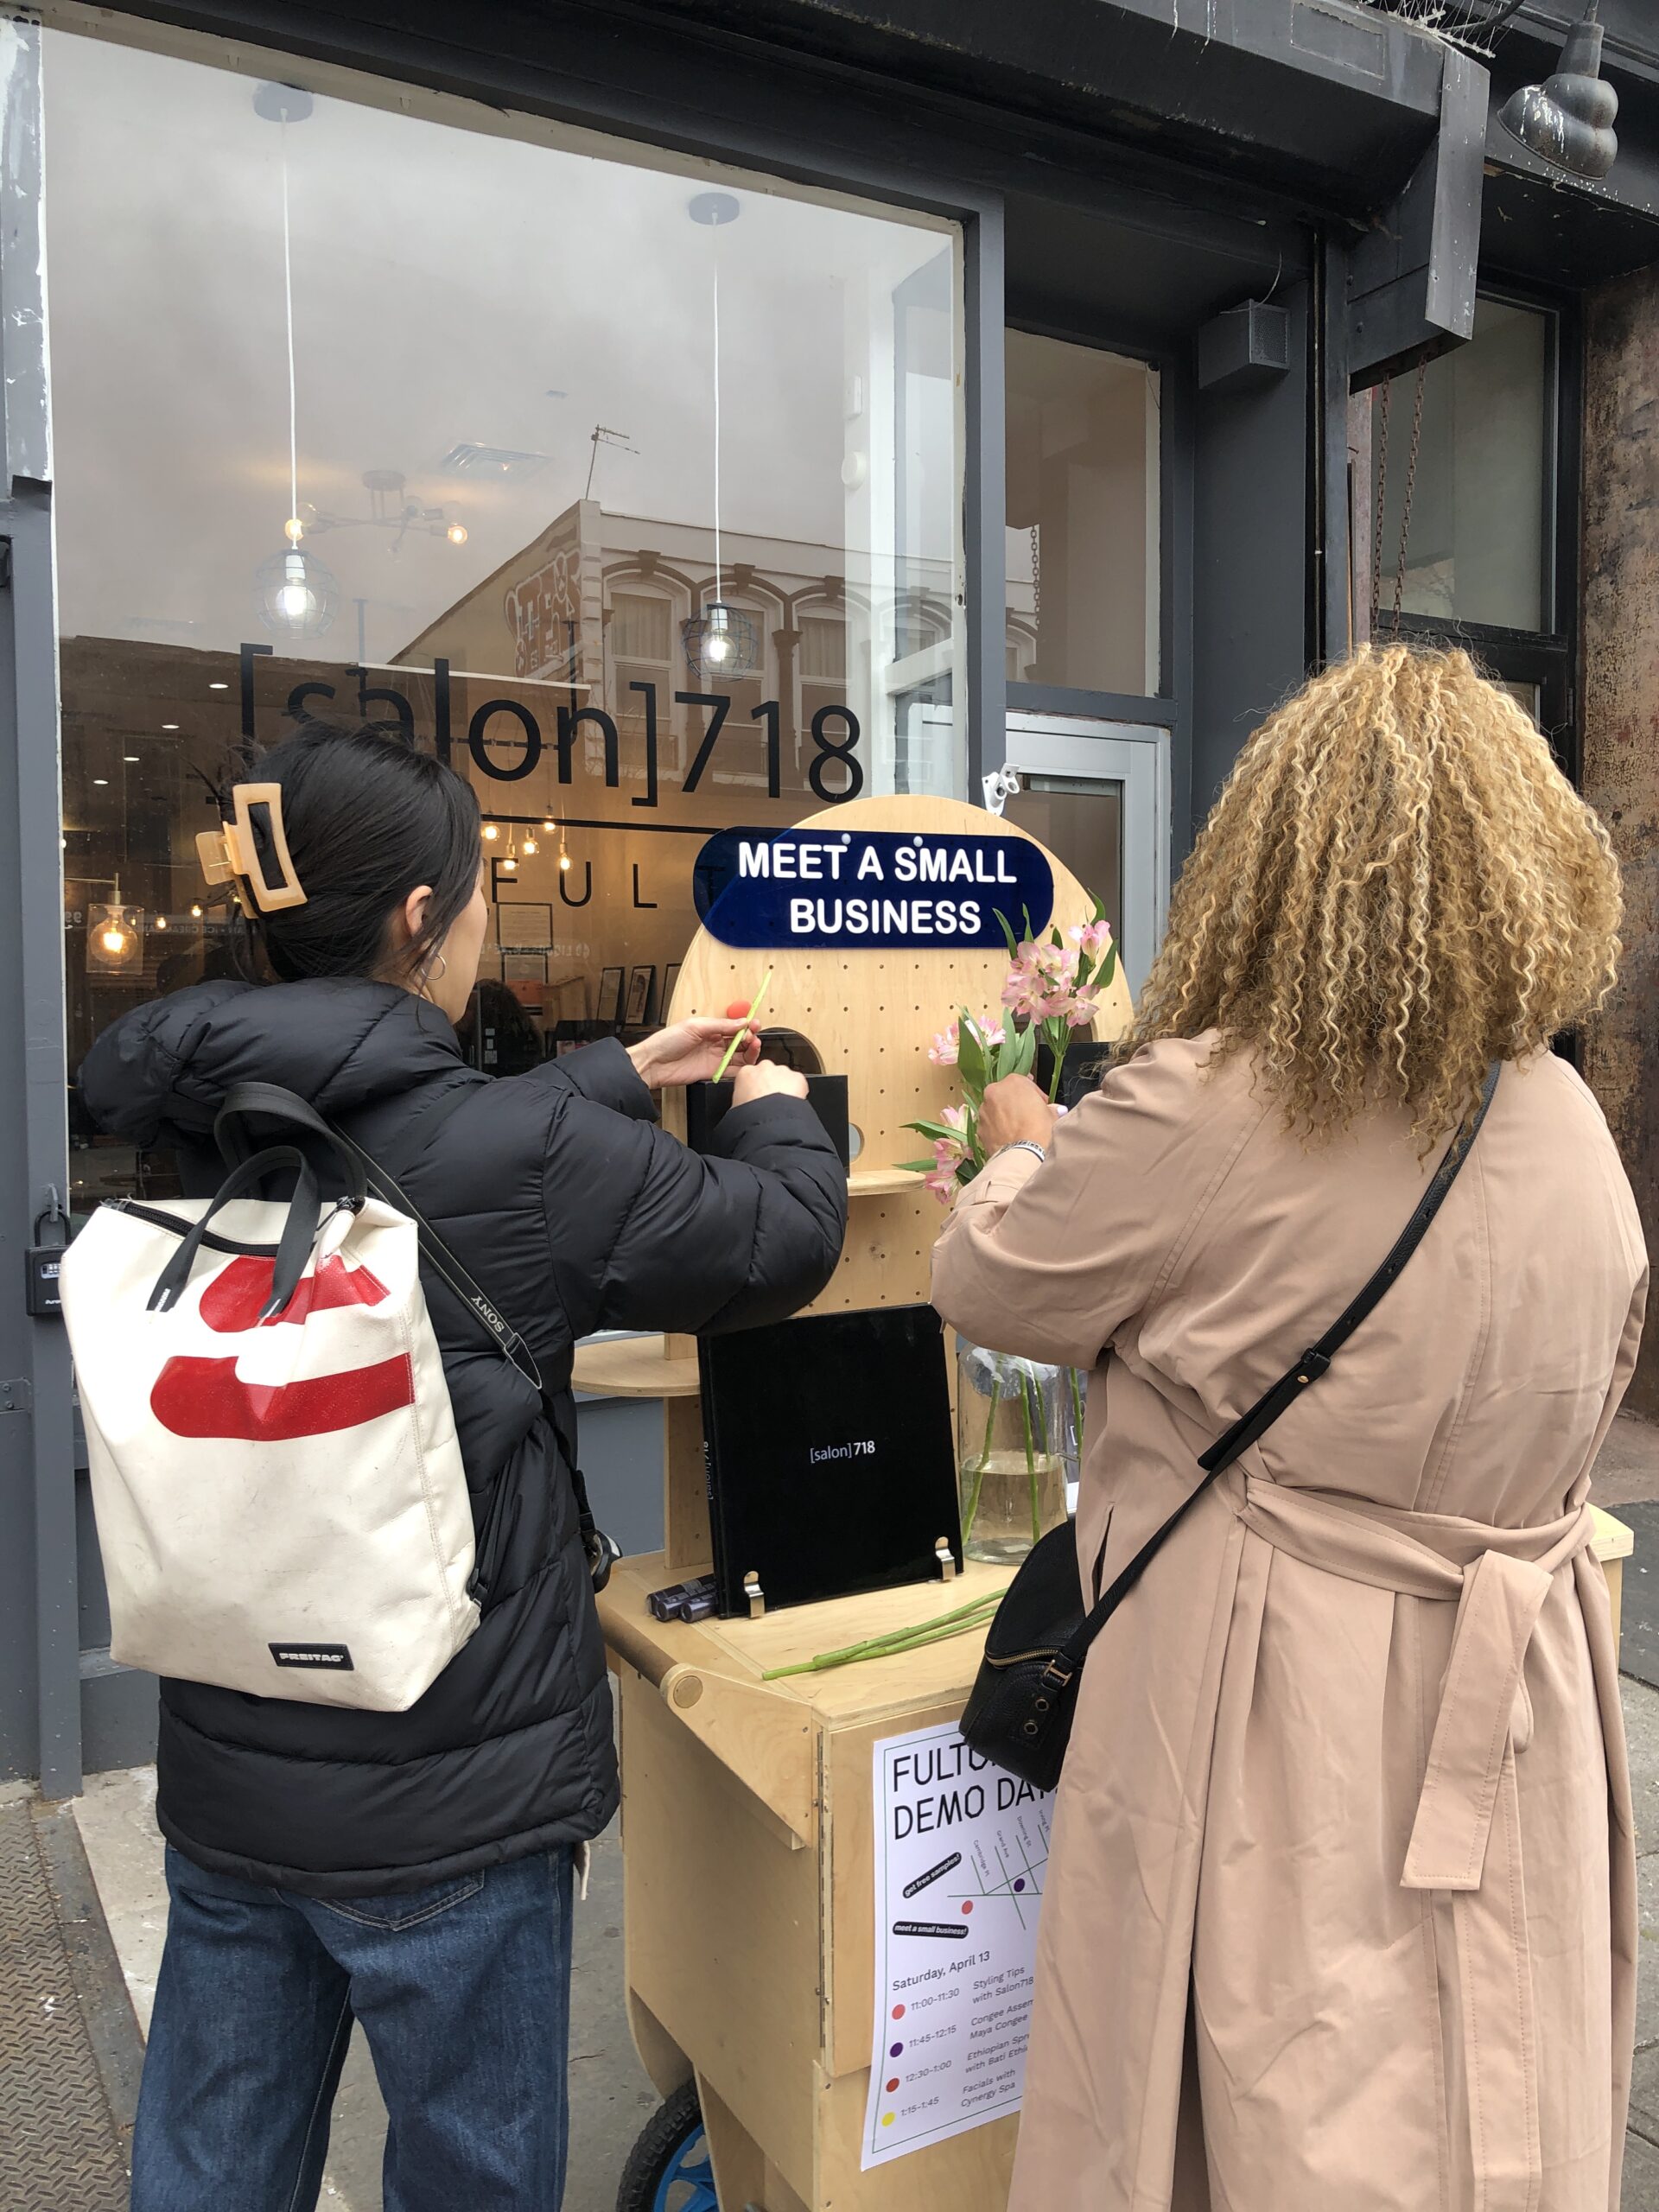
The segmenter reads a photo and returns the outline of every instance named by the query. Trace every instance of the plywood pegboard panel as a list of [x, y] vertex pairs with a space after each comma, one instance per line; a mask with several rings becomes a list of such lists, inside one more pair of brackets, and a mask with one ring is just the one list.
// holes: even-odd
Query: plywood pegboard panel
[[[763, 1027], [793, 1028], [813, 1043], [827, 1071], [849, 1077], [850, 1121], [861, 1135], [855, 1170], [880, 1172], [923, 1156], [928, 1147], [905, 1123], [916, 1118], [935, 1119], [959, 1097], [954, 1070], [934, 1065], [925, 1056], [933, 1038], [963, 1005], [978, 1016], [998, 1015], [1007, 966], [1006, 950], [845, 948], [761, 950], [727, 947], [700, 929], [685, 957], [667, 1019], [722, 1013], [728, 1003], [753, 995], [769, 965], [774, 975], [761, 1015]], [[820, 833], [880, 831], [929, 836], [1000, 836], [1038, 842], [1014, 824], [960, 801], [910, 797], [860, 800], [827, 810], [797, 826]], [[1088, 918], [1090, 903], [1076, 879], [1049, 855], [1056, 888], [1052, 921], [1066, 929]], [[1104, 998], [1096, 1033], [1113, 1037], [1127, 1025], [1132, 1006], [1120, 969]], [[902, 1302], [895, 1290], [849, 1300], [836, 1296], [837, 1284], [825, 1297], [829, 1305]], [[895, 1203], [884, 1196], [861, 1198], [858, 1212]]]
[[[866, 1197], [850, 1209], [847, 1236], [837, 1268], [827, 1287], [805, 1311], [814, 1313], [861, 1310], [878, 1306], [926, 1303], [931, 1294], [931, 1250], [946, 1216], [944, 1207], [918, 1185], [908, 1193]], [[925, 1141], [912, 1135], [912, 1141], [920, 1146]]]

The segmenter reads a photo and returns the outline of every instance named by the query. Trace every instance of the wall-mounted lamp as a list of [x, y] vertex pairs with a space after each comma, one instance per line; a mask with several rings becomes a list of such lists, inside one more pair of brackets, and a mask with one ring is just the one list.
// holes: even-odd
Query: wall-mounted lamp
[[1584, 20], [1568, 31], [1557, 70], [1542, 84], [1521, 86], [1499, 112], [1500, 125], [1516, 140], [1551, 168], [1587, 181], [1606, 177], [1619, 151], [1614, 125], [1618, 108], [1618, 92], [1599, 77], [1604, 29], [1598, 19], [1598, 0], [1592, 0]]

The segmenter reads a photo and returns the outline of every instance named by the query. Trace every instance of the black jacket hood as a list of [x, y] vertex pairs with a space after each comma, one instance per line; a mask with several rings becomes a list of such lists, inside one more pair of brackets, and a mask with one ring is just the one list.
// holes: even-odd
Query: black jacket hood
[[435, 1006], [397, 986], [358, 978], [321, 979], [261, 986], [225, 981], [200, 984], [139, 1008], [103, 1039], [81, 1071], [82, 1097], [99, 1126], [143, 1147], [202, 1145], [227, 1091], [239, 1082], [270, 1082], [296, 1091], [329, 1117], [348, 1115], [385, 1097], [408, 1093], [464, 1065], [453, 1026]]

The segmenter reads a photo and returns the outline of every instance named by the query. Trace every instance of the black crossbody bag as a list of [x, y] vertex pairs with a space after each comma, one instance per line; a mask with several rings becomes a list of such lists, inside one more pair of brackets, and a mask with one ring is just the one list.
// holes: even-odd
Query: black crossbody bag
[[[249, 1157], [249, 1147], [236, 1125], [249, 1116], [295, 1125], [330, 1143], [348, 1163], [355, 1163], [369, 1189], [414, 1222], [421, 1257], [493, 1342], [498, 1351], [537, 1391], [553, 1435], [560, 1437], [556, 1408], [530, 1347], [485, 1294], [389, 1173], [302, 1097], [280, 1086], [250, 1081], [230, 1089], [215, 1120], [215, 1138], [228, 1166], [242, 1166]], [[605, 1589], [621, 1548], [595, 1524], [582, 1472], [571, 1459], [570, 1472], [583, 1550], [595, 1593]], [[477, 1539], [475, 1569], [469, 1592], [485, 1603], [502, 1534], [499, 1519], [507, 1486], [498, 1476]], [[430, 1109], [424, 1126], [428, 1138], [477, 1087], [459, 1085], [450, 1097]]]
[[1328, 1370], [1334, 1357], [1395, 1281], [1421, 1243], [1452, 1185], [1491, 1105], [1500, 1071], [1497, 1064], [1488, 1072], [1478, 1104], [1460, 1126], [1409, 1222], [1382, 1264], [1325, 1335], [1198, 1459], [1203, 1478], [1127, 1564], [1089, 1611], [1081, 1606], [1074, 1526], [1068, 1521], [1043, 1537], [1023, 1561], [998, 1609], [959, 1728], [969, 1748], [1045, 1791], [1058, 1783], [1073, 1720], [1082, 1670], [1090, 1645], [1175, 1529], [1213, 1482]]

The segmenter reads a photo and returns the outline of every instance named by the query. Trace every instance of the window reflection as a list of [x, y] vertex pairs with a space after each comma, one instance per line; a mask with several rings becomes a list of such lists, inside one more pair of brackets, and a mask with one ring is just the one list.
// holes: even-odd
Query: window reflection
[[1095, 349], [1010, 329], [1006, 337], [1008, 680], [1134, 696], [1155, 696], [1160, 689], [1160, 440], [1158, 373], [1146, 365]]
[[[712, 231], [690, 216], [707, 171], [501, 118], [475, 134], [393, 105], [321, 97], [283, 122], [257, 109], [256, 78], [56, 30], [47, 34], [48, 194], [64, 746], [66, 916], [72, 1070], [100, 1027], [144, 996], [235, 971], [237, 926], [204, 893], [194, 849], [219, 781], [249, 747], [279, 741], [298, 713], [378, 721], [448, 757], [480, 791], [493, 918], [467, 1050], [491, 1069], [662, 1019], [694, 925], [690, 861], [710, 830], [736, 823], [784, 825], [858, 790], [960, 791], [957, 241], [950, 226], [732, 178], [735, 217]], [[715, 666], [694, 631], [716, 596], [753, 649]], [[77, 1202], [150, 1172], [99, 1147]]]
[[1415, 376], [1396, 378], [1389, 395], [1385, 457], [1381, 395], [1372, 400], [1371, 437], [1374, 485], [1385, 481], [1381, 525], [1382, 607], [1391, 606], [1408, 479], [1413, 486], [1402, 607], [1409, 614], [1535, 632], [1547, 629], [1545, 524], [1550, 407], [1548, 318], [1541, 313], [1488, 299], [1478, 302], [1473, 337], [1430, 365], [1424, 379], [1421, 431], [1414, 476], [1409, 462]]

